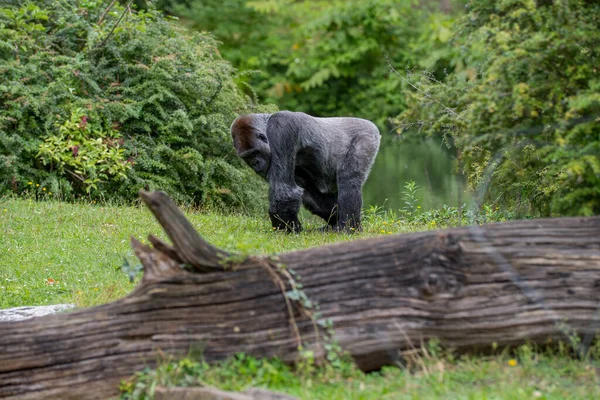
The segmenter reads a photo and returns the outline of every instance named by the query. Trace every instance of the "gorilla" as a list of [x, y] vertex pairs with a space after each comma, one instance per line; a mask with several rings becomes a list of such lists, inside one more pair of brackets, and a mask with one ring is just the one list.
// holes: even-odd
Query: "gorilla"
[[231, 125], [233, 144], [238, 156], [244, 160], [253, 170], [269, 182], [269, 215], [274, 228], [297, 232], [302, 230], [298, 217], [300, 205], [327, 222], [327, 229], [353, 231], [361, 229], [362, 187], [369, 173], [379, 148], [380, 136], [378, 128], [368, 120], [346, 117], [318, 118], [299, 112], [282, 111], [272, 114], [251, 114], [238, 117]]

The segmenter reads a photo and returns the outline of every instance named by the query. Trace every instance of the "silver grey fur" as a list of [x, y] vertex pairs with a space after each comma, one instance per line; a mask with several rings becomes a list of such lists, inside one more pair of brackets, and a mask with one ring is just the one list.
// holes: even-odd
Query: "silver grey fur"
[[[362, 206], [362, 187], [367, 178], [379, 148], [380, 136], [378, 129], [371, 121], [350, 117], [318, 118], [299, 112], [282, 111], [272, 114], [252, 114], [240, 117], [232, 124], [232, 135], [253, 135], [251, 148], [240, 148], [234, 141], [239, 156], [270, 183], [269, 197], [270, 205], [269, 213], [275, 228], [299, 231], [301, 227], [297, 215], [301, 202], [311, 212], [322, 217], [335, 229], [360, 229], [360, 210]], [[253, 136], [262, 134], [266, 135], [267, 142], [262, 142]]]

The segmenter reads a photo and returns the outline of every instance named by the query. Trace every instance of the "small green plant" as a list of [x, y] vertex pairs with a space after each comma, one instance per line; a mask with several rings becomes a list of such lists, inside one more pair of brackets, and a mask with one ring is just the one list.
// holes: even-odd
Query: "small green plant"
[[133, 255], [130, 250], [126, 255], [123, 255], [123, 263], [121, 267], [122, 272], [128, 276], [130, 284], [133, 283], [137, 277], [139, 277], [143, 271], [143, 266]]
[[238, 354], [212, 367], [202, 360], [189, 356], [177, 361], [163, 361], [155, 370], [147, 369], [135, 374], [131, 379], [122, 381], [119, 387], [122, 400], [139, 400], [153, 398], [156, 386], [201, 386], [218, 384], [226, 390], [241, 390], [249, 386], [278, 386], [296, 380], [292, 368], [278, 359], [257, 359], [242, 353]]
[[376, 224], [385, 218], [386, 211], [383, 206], [372, 205], [363, 211], [362, 219], [365, 224]]
[[484, 222], [488, 223], [498, 221], [500, 218], [499, 207], [488, 204], [483, 205], [484, 211], [483, 213], [484, 217]]
[[420, 207], [419, 203], [420, 201], [418, 197], [419, 193], [419, 187], [413, 179], [405, 183], [402, 198], [404, 205], [402, 209], [409, 217], [413, 217], [416, 213]]
[[120, 134], [115, 129], [105, 129], [97, 118], [91, 117], [83, 109], [79, 108], [71, 112], [71, 117], [58, 126], [58, 132], [50, 135], [40, 144], [37, 156], [40, 161], [52, 171], [56, 171], [70, 181], [73, 187], [80, 187], [88, 194], [93, 190], [98, 190], [98, 183], [105, 181], [119, 181], [127, 178], [126, 172], [132, 165], [124, 158], [123, 141]]

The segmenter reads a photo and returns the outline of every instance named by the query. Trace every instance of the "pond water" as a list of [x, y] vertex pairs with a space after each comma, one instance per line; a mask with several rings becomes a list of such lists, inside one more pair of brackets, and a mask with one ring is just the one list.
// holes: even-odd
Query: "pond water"
[[470, 195], [465, 191], [466, 187], [464, 177], [457, 170], [451, 152], [441, 140], [429, 139], [425, 141], [415, 141], [399, 140], [389, 135], [382, 135], [380, 149], [370, 175], [363, 189], [364, 209], [374, 206], [383, 206], [388, 209], [398, 210], [405, 206], [402, 199], [405, 182], [413, 180], [418, 184], [420, 203], [423, 210], [438, 208], [445, 204], [451, 206], [457, 206], [461, 203], [469, 203]]

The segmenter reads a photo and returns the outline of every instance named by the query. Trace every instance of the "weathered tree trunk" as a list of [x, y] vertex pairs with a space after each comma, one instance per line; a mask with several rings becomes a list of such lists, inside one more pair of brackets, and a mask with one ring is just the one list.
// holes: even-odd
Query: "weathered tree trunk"
[[[0, 323], [0, 397], [27, 399], [56, 398], [106, 398], [117, 393], [119, 381], [166, 355], [180, 356], [199, 348], [207, 361], [214, 361], [242, 352], [261, 357], [278, 356], [292, 363], [297, 358], [299, 342], [321, 354], [326, 331], [315, 326], [315, 320], [332, 319], [335, 339], [365, 369], [372, 369], [394, 360], [399, 349], [407, 349], [435, 336], [443, 345], [459, 348], [487, 347], [494, 341], [500, 346], [530, 341], [539, 342], [579, 334], [588, 342], [600, 323], [600, 217], [521, 221], [477, 227], [382, 237], [281, 254], [277, 259], [254, 257], [241, 260], [206, 244], [164, 193], [141, 194], [173, 242], [173, 247], [151, 236], [153, 249], [132, 239], [132, 246], [146, 269], [141, 283], [127, 298], [94, 308], [19, 322]], [[308, 304], [295, 301], [300, 293], [321, 307], [319, 312]], [[283, 296], [300, 281], [303, 287]]]

